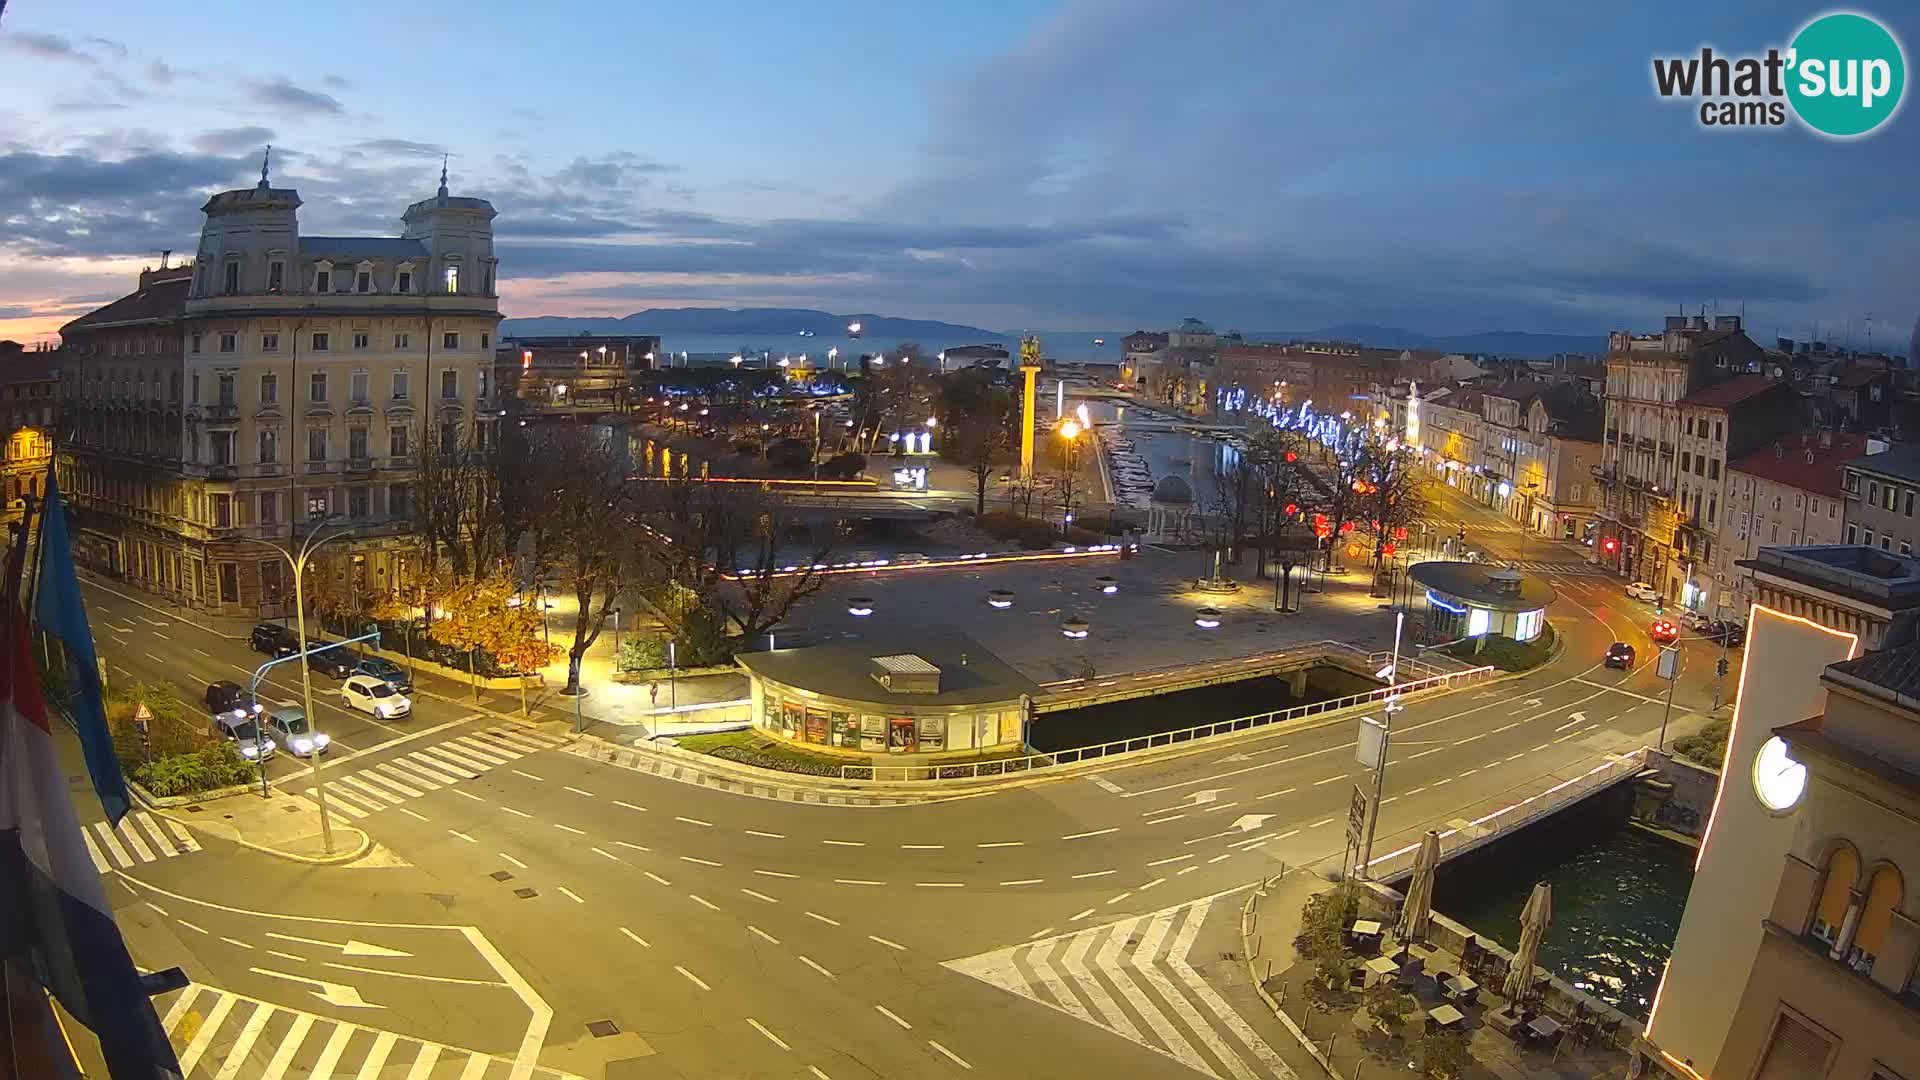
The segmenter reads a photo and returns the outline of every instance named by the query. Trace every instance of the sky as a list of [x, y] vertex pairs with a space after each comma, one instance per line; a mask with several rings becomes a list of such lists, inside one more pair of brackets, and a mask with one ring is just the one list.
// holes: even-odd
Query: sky
[[[935, 5], [836, 0], [685, 5], [589, 0], [289, 4], [10, 0], [0, 15], [0, 336], [30, 341], [125, 291], [161, 249], [194, 250], [206, 195], [257, 181], [263, 146], [273, 144], [273, 183], [299, 189], [303, 232], [397, 234], [404, 206], [433, 192], [446, 153], [453, 192], [494, 201], [503, 309], [510, 315], [619, 315], [653, 306], [781, 306], [934, 318], [1000, 330], [1165, 327], [1188, 315], [1247, 332], [1369, 322], [1437, 334], [1498, 330], [1582, 333], [1649, 328], [1680, 307], [1746, 311], [1754, 335], [1906, 342], [1920, 312], [1920, 122], [1912, 103], [1872, 137], [1837, 142], [1798, 128], [1707, 131], [1690, 105], [1658, 99], [1649, 73], [1652, 56], [1782, 46], [1821, 7], [1759, 0], [1599, 5], [1361, 0], [1332, 4], [1222, 0], [985, 0]], [[1857, 8], [1893, 27], [1911, 58], [1920, 52], [1920, 14], [1886, 1]]]

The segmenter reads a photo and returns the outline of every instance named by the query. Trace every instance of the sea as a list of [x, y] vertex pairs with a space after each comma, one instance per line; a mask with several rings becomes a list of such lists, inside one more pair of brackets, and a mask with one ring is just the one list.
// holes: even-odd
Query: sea
[[[968, 345], [1000, 344], [1017, 360], [1019, 345], [1018, 335], [952, 340], [929, 338], [795, 336], [791, 335], [664, 335], [662, 351], [671, 354], [675, 364], [681, 363], [682, 353], [691, 364], [724, 364], [735, 354], [745, 357], [742, 367], [763, 363], [775, 366], [783, 356], [796, 364], [804, 354], [813, 366], [824, 366], [827, 352], [835, 349], [835, 366], [868, 352], [894, 356], [905, 343], [917, 344], [924, 355], [935, 356], [942, 350]], [[1120, 335], [1097, 339], [1081, 335], [1041, 335], [1044, 354], [1062, 362], [1120, 364], [1124, 354]]]

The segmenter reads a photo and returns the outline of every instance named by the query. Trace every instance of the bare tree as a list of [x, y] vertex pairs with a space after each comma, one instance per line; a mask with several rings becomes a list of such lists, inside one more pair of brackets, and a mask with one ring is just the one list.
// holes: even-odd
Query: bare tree
[[976, 490], [976, 517], [985, 514], [985, 489], [998, 466], [1005, 463], [1012, 432], [1013, 396], [1005, 388], [994, 385], [985, 373], [966, 371], [944, 376], [940, 388], [941, 428], [940, 439], [944, 455], [966, 466], [974, 479]]
[[841, 539], [838, 522], [805, 521], [778, 497], [757, 488], [744, 486], [703, 485], [697, 496], [698, 551], [710, 552], [716, 572], [728, 580], [707, 591], [714, 608], [744, 639], [751, 640], [780, 625], [802, 601], [822, 590], [830, 579], [825, 567]]
[[415, 531], [424, 544], [429, 574], [437, 572], [441, 558], [449, 559], [455, 579], [471, 579], [491, 569], [507, 556], [525, 523], [527, 501], [515, 487], [523, 477], [512, 468], [505, 468], [496, 445], [480, 442], [480, 428], [449, 423], [435, 430], [422, 421], [413, 449], [416, 478], [412, 509]]

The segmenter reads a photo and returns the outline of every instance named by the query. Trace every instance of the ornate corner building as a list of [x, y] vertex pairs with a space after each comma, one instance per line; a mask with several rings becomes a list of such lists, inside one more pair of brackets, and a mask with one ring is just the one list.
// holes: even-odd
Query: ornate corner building
[[284, 560], [258, 542], [293, 542], [324, 518], [352, 527], [352, 539], [333, 563], [334, 587], [363, 594], [383, 591], [417, 544], [413, 528], [419, 455], [424, 444], [450, 452], [493, 445], [498, 419], [492, 375], [499, 312], [490, 202], [449, 195], [443, 170], [439, 192], [406, 208], [400, 237], [300, 235], [297, 191], [270, 186], [264, 166], [260, 185], [210, 197], [197, 256], [190, 265], [142, 271], [138, 290], [63, 326], [62, 377], [68, 432], [59, 465], [62, 485], [74, 507], [76, 556], [92, 568], [214, 615], [275, 618], [292, 599]]

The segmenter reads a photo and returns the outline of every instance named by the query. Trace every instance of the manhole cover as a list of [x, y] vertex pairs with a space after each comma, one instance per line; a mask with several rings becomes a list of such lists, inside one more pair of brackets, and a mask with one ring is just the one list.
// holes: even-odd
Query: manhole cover
[[512, 879], [514, 875], [510, 872], [505, 870], [501, 870], [493, 873], [489, 876], [495, 881], [504, 882]]
[[185, 811], [189, 813], [202, 813], [205, 808], [197, 804], [185, 806]]
[[525, 899], [537, 896], [537, 890], [530, 887], [525, 887], [514, 890], [514, 895], [519, 898]]
[[597, 1038], [604, 1038], [619, 1034], [619, 1029], [613, 1020], [607, 1019], [592, 1021], [586, 1025], [588, 1032]]
[[293, 805], [286, 805], [282, 807], [284, 812], [291, 813], [296, 813], [300, 812], [300, 808]]

